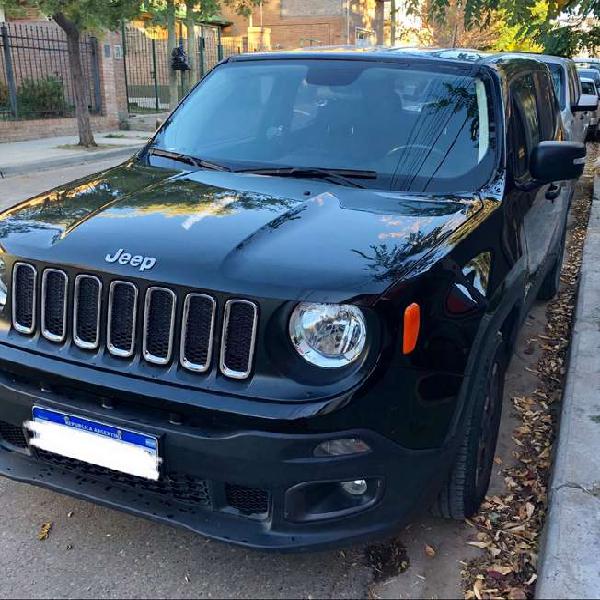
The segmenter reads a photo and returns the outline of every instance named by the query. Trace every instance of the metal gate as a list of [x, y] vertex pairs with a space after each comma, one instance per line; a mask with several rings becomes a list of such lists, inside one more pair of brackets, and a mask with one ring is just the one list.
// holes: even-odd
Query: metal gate
[[169, 64], [166, 40], [155, 39], [148, 36], [142, 31], [134, 27], [124, 27], [122, 31], [125, 77], [127, 91], [128, 109], [133, 112], [156, 112], [169, 110]]
[[[122, 28], [125, 76], [129, 110], [133, 112], [160, 112], [169, 110], [169, 80], [170, 58], [168, 54], [167, 41], [163, 39], [154, 39], [138, 28], [128, 26]], [[199, 80], [223, 58], [232, 54], [240, 53], [242, 49], [221, 37], [220, 28], [212, 26], [195, 26], [197, 43], [196, 58], [194, 62], [195, 73], [191, 79], [195, 81]], [[179, 73], [178, 88], [180, 97], [189, 89], [190, 76]], [[177, 27], [181, 34], [177, 41], [187, 50], [187, 40], [184, 27]]]
[[[0, 120], [35, 119], [73, 116], [75, 112], [74, 87], [69, 62], [66, 37], [63, 31], [53, 23], [38, 25], [7, 23], [1, 23], [0, 28]], [[80, 52], [86, 90], [88, 108], [93, 115], [101, 112], [102, 104], [98, 58], [98, 43], [95, 37], [82, 37], [80, 44]]]

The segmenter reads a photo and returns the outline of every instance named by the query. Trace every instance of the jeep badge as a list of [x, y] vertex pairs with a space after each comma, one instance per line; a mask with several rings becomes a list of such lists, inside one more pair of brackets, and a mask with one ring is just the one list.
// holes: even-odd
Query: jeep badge
[[140, 271], [144, 271], [152, 269], [155, 266], [157, 259], [153, 257], [149, 257], [138, 255], [133, 255], [120, 248], [117, 252], [112, 255], [108, 253], [105, 257], [105, 261], [109, 263], [113, 263], [117, 262], [123, 265], [128, 265], [139, 268]]

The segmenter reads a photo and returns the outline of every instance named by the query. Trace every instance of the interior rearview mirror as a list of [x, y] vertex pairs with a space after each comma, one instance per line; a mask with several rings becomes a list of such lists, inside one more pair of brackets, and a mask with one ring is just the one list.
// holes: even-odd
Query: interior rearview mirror
[[574, 112], [595, 111], [597, 108], [599, 99], [595, 95], [589, 94], [581, 94], [580, 98], [578, 103], [572, 107], [572, 111]]
[[548, 183], [558, 181], [576, 179], [582, 175], [585, 163], [586, 149], [584, 143], [560, 141], [545, 141], [538, 144], [532, 152], [530, 164], [530, 172], [535, 179], [542, 183]]

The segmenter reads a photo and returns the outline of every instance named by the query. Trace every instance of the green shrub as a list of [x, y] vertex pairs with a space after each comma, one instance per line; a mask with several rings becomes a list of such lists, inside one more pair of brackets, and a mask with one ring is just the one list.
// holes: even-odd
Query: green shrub
[[64, 116], [67, 108], [64, 96], [64, 84], [60, 78], [53, 76], [49, 76], [45, 78], [36, 80], [27, 79], [22, 82], [17, 91], [17, 99], [19, 118], [32, 118], [57, 117]]
[[0, 110], [6, 110], [9, 106], [10, 102], [9, 101], [9, 93], [7, 85], [0, 81]]

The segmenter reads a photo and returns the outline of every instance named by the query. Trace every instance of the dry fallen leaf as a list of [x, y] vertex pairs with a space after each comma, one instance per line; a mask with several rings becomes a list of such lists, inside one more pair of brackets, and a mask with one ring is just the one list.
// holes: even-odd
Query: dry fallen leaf
[[430, 558], [431, 558], [435, 557], [436, 553], [436, 550], [431, 546], [427, 544], [425, 544], [424, 550], [426, 555]]
[[44, 523], [41, 527], [38, 534], [38, 540], [43, 541], [47, 540], [49, 536], [53, 524], [50, 522], [46, 523]]

